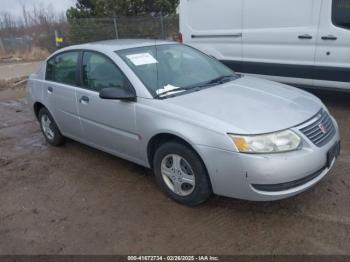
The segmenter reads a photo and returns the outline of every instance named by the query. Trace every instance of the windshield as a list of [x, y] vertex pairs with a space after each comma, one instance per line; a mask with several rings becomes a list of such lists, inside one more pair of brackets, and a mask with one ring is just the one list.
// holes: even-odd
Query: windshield
[[124, 60], [140, 79], [152, 94], [156, 97], [166, 93], [172, 93], [189, 90], [193, 88], [197, 88], [222, 83], [218, 80], [238, 77], [233, 71], [214, 58], [210, 57], [195, 49], [182, 44], [169, 44], [167, 45], [158, 45], [122, 50], [116, 52]]

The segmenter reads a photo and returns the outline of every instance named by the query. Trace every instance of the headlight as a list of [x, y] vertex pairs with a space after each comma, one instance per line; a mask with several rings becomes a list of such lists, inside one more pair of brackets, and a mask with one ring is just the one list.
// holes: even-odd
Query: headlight
[[270, 153], [286, 152], [295, 150], [299, 149], [301, 142], [301, 138], [291, 130], [284, 131], [262, 135], [239, 135], [229, 134], [239, 152], [255, 154]]

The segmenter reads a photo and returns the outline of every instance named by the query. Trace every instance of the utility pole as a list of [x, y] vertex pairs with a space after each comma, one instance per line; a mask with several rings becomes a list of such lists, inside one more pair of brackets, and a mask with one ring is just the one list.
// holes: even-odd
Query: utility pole
[[0, 36], [0, 53], [3, 52], [1, 53], [5, 53], [5, 48], [2, 40]]
[[165, 39], [165, 36], [164, 23], [163, 13], [161, 11], [160, 13], [160, 19], [161, 33], [161, 38], [164, 39]]
[[117, 24], [117, 19], [116, 14], [117, 13], [113, 12], [113, 19], [115, 34], [116, 39], [119, 39], [119, 36]]

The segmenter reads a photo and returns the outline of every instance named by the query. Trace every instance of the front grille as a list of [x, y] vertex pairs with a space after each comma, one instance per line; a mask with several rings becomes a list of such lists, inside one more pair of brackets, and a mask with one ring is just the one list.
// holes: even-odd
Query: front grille
[[301, 179], [296, 180], [294, 181], [277, 184], [252, 184], [252, 185], [256, 190], [268, 192], [276, 192], [288, 190], [296, 187], [301, 186], [314, 179], [315, 179], [322, 174], [325, 169], [326, 168], [322, 168], [322, 169], [316, 172]]
[[299, 130], [303, 133], [303, 134], [313, 142], [316, 146], [321, 147], [331, 140], [335, 134], [336, 131], [333, 123], [330, 116], [329, 115], [326, 111], [322, 110], [316, 115], [314, 122], [311, 124]]

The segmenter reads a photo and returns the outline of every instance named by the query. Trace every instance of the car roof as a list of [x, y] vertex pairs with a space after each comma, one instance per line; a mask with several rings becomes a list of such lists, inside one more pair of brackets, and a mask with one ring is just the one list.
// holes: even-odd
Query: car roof
[[175, 44], [178, 42], [162, 40], [148, 39], [122, 39], [120, 40], [110, 40], [94, 42], [83, 44], [70, 46], [59, 50], [60, 51], [66, 51], [74, 49], [91, 49], [105, 51], [116, 51], [125, 49], [141, 47], [155, 45], [171, 44]]

